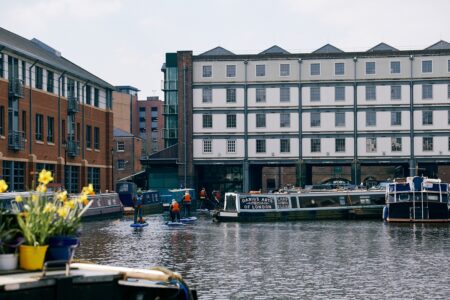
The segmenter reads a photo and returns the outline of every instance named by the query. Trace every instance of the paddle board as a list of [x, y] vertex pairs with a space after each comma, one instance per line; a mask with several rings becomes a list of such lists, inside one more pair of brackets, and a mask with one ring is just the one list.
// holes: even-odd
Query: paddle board
[[181, 223], [192, 223], [196, 221], [197, 219], [197, 217], [184, 217], [186, 218], [182, 218], [180, 219]]
[[143, 222], [145, 223], [134, 223], [130, 224], [130, 226], [136, 228], [140, 228], [145, 227], [149, 225], [147, 222]]
[[170, 226], [175, 226], [173, 227], [180, 226], [185, 226], [185, 224], [180, 222], [175, 222], [169, 221], [165, 223], [167, 224], [165, 225]]

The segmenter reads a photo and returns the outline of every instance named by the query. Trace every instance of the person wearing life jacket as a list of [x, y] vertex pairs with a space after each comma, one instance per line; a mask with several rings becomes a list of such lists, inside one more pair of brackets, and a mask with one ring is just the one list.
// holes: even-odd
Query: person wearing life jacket
[[189, 193], [190, 192], [185, 192], [185, 193], [182, 199], [182, 202], [184, 210], [184, 216], [186, 217], [190, 217], [191, 201], [191, 197]]
[[172, 202], [169, 208], [171, 218], [172, 222], [176, 222], [175, 221], [179, 222], [180, 220], [180, 207], [178, 203], [175, 199], [172, 199]]
[[139, 219], [139, 223], [143, 223], [145, 222], [142, 216], [142, 208], [143, 200], [142, 191], [139, 189], [138, 188], [137, 195], [133, 197], [134, 215], [134, 222], [135, 224], [138, 223], [138, 217]]
[[204, 187], [203, 187], [199, 194], [200, 204], [200, 209], [205, 209], [206, 207], [206, 191]]

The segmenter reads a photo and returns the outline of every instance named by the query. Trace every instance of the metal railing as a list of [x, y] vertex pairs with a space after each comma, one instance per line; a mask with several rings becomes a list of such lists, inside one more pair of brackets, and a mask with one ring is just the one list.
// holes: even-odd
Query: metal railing
[[75, 94], [69, 94], [67, 98], [68, 102], [68, 113], [75, 113], [80, 111], [79, 109], [79, 105], [78, 96], [77, 98]]
[[74, 136], [72, 135], [68, 135], [66, 146], [66, 151], [68, 156], [69, 155], [71, 157], [75, 157], [79, 155], [80, 153], [80, 145], [79, 141], [76, 141]]
[[9, 95], [15, 97], [20, 98], [24, 98], [24, 89], [23, 82], [19, 79], [15, 78], [17, 79], [11, 79], [9, 82], [9, 88], [8, 86]]
[[25, 146], [25, 136], [24, 132], [20, 131], [9, 131], [8, 136], [8, 148], [15, 151], [24, 150]]

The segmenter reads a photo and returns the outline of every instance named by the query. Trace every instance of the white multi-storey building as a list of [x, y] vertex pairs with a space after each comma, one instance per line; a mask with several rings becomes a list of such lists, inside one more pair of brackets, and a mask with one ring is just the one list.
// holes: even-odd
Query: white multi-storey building
[[238, 189], [246, 190], [265, 187], [269, 182], [263, 167], [283, 166], [282, 173], [289, 167], [295, 168], [296, 178], [293, 182], [284, 182], [278, 177], [276, 185], [290, 183], [300, 185], [316, 183], [327, 178], [342, 177], [357, 183], [367, 180], [383, 180], [390, 177], [421, 173], [450, 178], [450, 63], [450, 44], [443, 40], [423, 50], [401, 51], [382, 43], [365, 52], [344, 52], [329, 44], [311, 53], [291, 54], [276, 45], [256, 55], [236, 55], [220, 47], [196, 56], [189, 52], [177, 52], [170, 63], [168, 58], [163, 69], [167, 76], [169, 68], [177, 70], [178, 139], [179, 161], [184, 162], [184, 177], [198, 179], [190, 184], [204, 185], [223, 190]]

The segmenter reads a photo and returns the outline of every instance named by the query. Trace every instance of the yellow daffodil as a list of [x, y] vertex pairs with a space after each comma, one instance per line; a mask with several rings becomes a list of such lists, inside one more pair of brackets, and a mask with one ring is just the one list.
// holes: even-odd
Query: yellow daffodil
[[0, 182], [0, 193], [3, 193], [7, 191], [8, 187], [8, 186], [5, 181], [6, 180], [1, 179]]
[[37, 186], [36, 191], [38, 192], [45, 193], [47, 190], [47, 188], [45, 184], [41, 184]]
[[35, 202], [39, 199], [38, 195], [37, 194], [33, 194], [31, 197], [32, 201]]
[[83, 187], [82, 192], [82, 194], [93, 195], [95, 195], [95, 190], [94, 192], [93, 186], [94, 185], [90, 184], [86, 187], [87, 186]]
[[57, 194], [57, 199], [62, 202], [66, 201], [67, 199], [67, 191], [64, 191]]
[[20, 216], [25, 218], [28, 217], [29, 213], [27, 212], [22, 212], [18, 214], [20, 215]]
[[54, 180], [53, 179], [51, 171], [46, 171], [44, 168], [39, 174], [39, 176], [38, 181], [42, 184], [46, 185], [50, 182]]
[[65, 207], [60, 207], [57, 211], [58, 215], [63, 218], [64, 218], [68, 215], [69, 211], [69, 208]]
[[78, 202], [84, 204], [82, 205], [87, 205], [89, 202], [87, 195], [88, 194], [80, 194], [82, 195], [78, 198]]
[[64, 203], [64, 207], [66, 207], [70, 209], [73, 209], [75, 206], [75, 201], [73, 200], [69, 200], [71, 201], [68, 201]]
[[44, 208], [43, 212], [45, 213], [54, 212], [56, 209], [55, 205], [52, 203], [47, 203]]
[[20, 195], [16, 195], [15, 199], [16, 203], [17, 201], [18, 203], [23, 201], [22, 197]]

